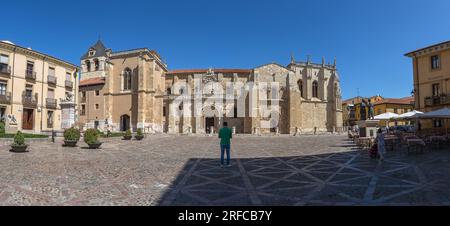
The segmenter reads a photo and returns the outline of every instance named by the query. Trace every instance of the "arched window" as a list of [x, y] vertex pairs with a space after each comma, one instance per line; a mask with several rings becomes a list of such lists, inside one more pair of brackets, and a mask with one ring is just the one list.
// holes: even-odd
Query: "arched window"
[[91, 64], [89, 60], [88, 60], [86, 61], [85, 61], [87, 72], [90, 72], [91, 70]]
[[123, 74], [123, 90], [131, 90], [132, 88], [132, 73], [131, 69], [127, 68], [126, 68]]
[[304, 98], [303, 91], [303, 82], [300, 78], [300, 81], [299, 79], [297, 83], [298, 85], [299, 90], [302, 98], [303, 96]]
[[98, 59], [94, 59], [94, 65], [95, 71], [98, 71], [99, 69], [100, 63], [99, 65], [99, 60]]
[[166, 94], [169, 95], [171, 95], [171, 88], [167, 88], [166, 90]]
[[314, 98], [318, 98], [318, 82], [316, 81], [315, 80], [312, 84], [312, 95]]

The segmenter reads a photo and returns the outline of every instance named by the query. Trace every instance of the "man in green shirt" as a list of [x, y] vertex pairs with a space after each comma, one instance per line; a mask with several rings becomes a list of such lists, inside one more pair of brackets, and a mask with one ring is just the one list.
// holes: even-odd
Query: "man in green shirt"
[[230, 128], [228, 128], [228, 123], [226, 122], [223, 123], [223, 127], [219, 132], [219, 137], [221, 140], [220, 144], [221, 148], [221, 167], [225, 166], [224, 165], [224, 156], [226, 150], [227, 158], [227, 167], [229, 167], [231, 166], [230, 161], [230, 149], [232, 136], [232, 132]]

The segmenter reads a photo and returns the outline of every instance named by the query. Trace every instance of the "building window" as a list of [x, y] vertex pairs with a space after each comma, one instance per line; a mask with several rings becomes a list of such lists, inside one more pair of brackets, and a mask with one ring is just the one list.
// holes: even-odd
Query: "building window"
[[52, 99], [54, 99], [54, 90], [52, 89], [48, 89], [47, 96], [47, 98]]
[[34, 72], [34, 62], [28, 61], [27, 62], [26, 71], [26, 75], [32, 76]]
[[171, 88], [167, 88], [166, 90], [166, 94], [169, 95], [171, 95]]
[[98, 96], [100, 95], [100, 90], [95, 90], [95, 95]]
[[48, 111], [47, 114], [47, 128], [53, 128], [53, 118], [54, 112], [52, 111]]
[[86, 109], [85, 105], [81, 105], [81, 115], [85, 115], [86, 111]]
[[298, 85], [299, 90], [302, 98], [303, 96], [304, 98], [303, 91], [303, 82], [300, 78], [300, 81], [299, 79], [297, 83]]
[[99, 69], [100, 63], [99, 65], [99, 60], [98, 59], [94, 59], [94, 65], [95, 71], [98, 71]]
[[318, 82], [316, 81], [315, 80], [312, 84], [312, 94], [314, 98], [318, 98]]
[[66, 79], [67, 81], [71, 81], [71, 73], [67, 72], [66, 73]]
[[6, 96], [7, 88], [7, 83], [2, 81], [0, 81], [0, 96]]
[[166, 107], [163, 107], [163, 117], [164, 117], [168, 116], [166, 114]]
[[396, 108], [394, 108], [394, 113], [398, 114], [398, 109]]
[[26, 85], [25, 94], [26, 97], [31, 99], [33, 95], [32, 96], [33, 90], [33, 86], [31, 85]]
[[437, 128], [441, 128], [442, 126], [442, 120], [433, 120], [434, 127]]
[[95, 109], [98, 110], [99, 108], [99, 104], [95, 104]]
[[440, 56], [438, 55], [433, 55], [435, 56], [431, 56], [431, 67], [434, 71], [434, 69], [439, 69], [440, 67]]
[[439, 84], [433, 84], [432, 87], [432, 95], [435, 96], [439, 96], [440, 90]]
[[0, 72], [7, 72], [8, 70], [9, 60], [9, 56], [5, 55], [0, 55]]
[[234, 108], [234, 118], [238, 118], [238, 110], [236, 106]]
[[87, 60], [86, 62], [85, 60], [86, 67], [86, 71], [89, 72], [91, 71], [91, 64], [89, 60]]
[[95, 55], [95, 51], [94, 50], [90, 50], [92, 51], [89, 51], [89, 56], [91, 57]]
[[123, 74], [123, 89], [124, 91], [128, 91], [131, 90], [132, 80], [132, 73], [131, 69], [127, 68], [126, 68]]

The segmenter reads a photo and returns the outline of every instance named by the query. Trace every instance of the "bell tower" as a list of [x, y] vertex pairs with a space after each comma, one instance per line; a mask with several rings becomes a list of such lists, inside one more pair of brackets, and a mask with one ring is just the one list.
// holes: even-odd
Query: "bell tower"
[[106, 77], [110, 66], [112, 66], [109, 61], [109, 57], [111, 56], [111, 49], [107, 49], [104, 45], [100, 39], [94, 45], [90, 47], [86, 53], [81, 57], [81, 80], [100, 77]]

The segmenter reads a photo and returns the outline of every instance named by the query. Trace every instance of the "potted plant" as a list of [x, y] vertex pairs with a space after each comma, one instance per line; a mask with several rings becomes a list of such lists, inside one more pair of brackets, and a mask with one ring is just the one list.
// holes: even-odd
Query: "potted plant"
[[89, 129], [85, 131], [84, 136], [84, 142], [87, 143], [90, 149], [98, 149], [101, 145], [102, 143], [98, 140], [98, 136], [99, 136], [98, 130], [94, 129]]
[[131, 140], [132, 138], [132, 136], [131, 129], [128, 129], [123, 137], [124, 140]]
[[137, 132], [135, 136], [135, 139], [138, 140], [142, 140], [144, 137], [143, 133], [141, 128], [139, 128], [138, 127]]
[[25, 143], [25, 139], [23, 133], [20, 131], [18, 131], [14, 137], [14, 141], [12, 145], [11, 143], [11, 151], [14, 152], [21, 153], [26, 152], [27, 146]]
[[64, 132], [64, 146], [71, 147], [76, 147], [76, 145], [80, 138], [80, 132], [78, 129], [71, 127], [73, 128], [66, 129]]

